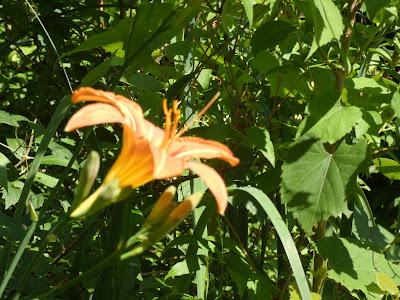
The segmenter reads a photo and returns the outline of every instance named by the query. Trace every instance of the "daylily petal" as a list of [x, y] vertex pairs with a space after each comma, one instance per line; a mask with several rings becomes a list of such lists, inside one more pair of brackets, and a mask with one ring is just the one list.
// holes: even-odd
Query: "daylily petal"
[[113, 105], [115, 108], [119, 109], [121, 113], [125, 118], [124, 122], [134, 130], [138, 136], [142, 136], [145, 132], [144, 131], [144, 119], [143, 112], [140, 105], [130, 100], [123, 96], [114, 94], [115, 93], [95, 89], [88, 87], [83, 87], [73, 92], [71, 99], [73, 103], [76, 103], [84, 101], [94, 101], [106, 103]]
[[156, 147], [152, 145], [150, 145], [153, 158], [154, 166], [155, 166], [154, 173], [154, 179], [162, 179], [169, 178], [181, 175], [185, 168], [183, 160], [169, 155], [166, 149]]
[[230, 149], [226, 146], [218, 142], [204, 139], [196, 137], [182, 137], [174, 140], [171, 144], [168, 152], [172, 156], [179, 158], [188, 160], [192, 158], [204, 158], [206, 159], [217, 158], [225, 160], [233, 166], [237, 165], [239, 163], [239, 159], [234, 156]]
[[136, 138], [129, 126], [125, 126], [123, 132], [123, 143], [121, 152], [105, 179], [106, 182], [110, 181], [114, 179], [118, 179], [121, 187], [129, 186], [133, 188], [140, 186], [154, 179], [153, 172], [154, 169], [153, 160], [150, 148], [149, 142], [144, 139]]
[[165, 135], [164, 131], [160, 128], [156, 126], [152, 123], [146, 120], [144, 120], [144, 125], [145, 131], [144, 138], [148, 140], [153, 145], [157, 147], [160, 147], [164, 139], [164, 135]]
[[153, 158], [151, 154], [150, 147], [148, 140], [140, 139], [136, 141], [134, 150], [131, 154], [130, 159], [125, 161], [123, 166], [119, 173], [120, 184], [122, 187], [127, 186], [131, 186], [132, 188], [136, 188], [149, 182], [154, 179], [154, 167]]
[[84, 101], [95, 101], [109, 103], [114, 103], [116, 95], [114, 93], [101, 90], [99, 90], [89, 87], [82, 87], [74, 91], [71, 97], [71, 101], [74, 103], [78, 103]]
[[101, 103], [96, 103], [94, 104], [90, 104], [82, 108], [75, 113], [69, 120], [65, 128], [65, 131], [69, 132], [80, 128], [90, 126], [107, 123], [124, 123], [124, 117], [118, 109], [113, 106], [109, 104]]
[[221, 176], [212, 168], [206, 165], [201, 163], [191, 162], [186, 162], [185, 165], [186, 168], [191, 170], [195, 173], [199, 175], [199, 176], [205, 183], [208, 187], [211, 192], [214, 196], [216, 200], [219, 214], [224, 215], [228, 202], [228, 196], [225, 183]]

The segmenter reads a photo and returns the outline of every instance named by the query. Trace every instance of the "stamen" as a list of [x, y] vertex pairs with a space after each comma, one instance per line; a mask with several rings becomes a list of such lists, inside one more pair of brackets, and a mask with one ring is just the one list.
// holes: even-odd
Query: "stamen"
[[165, 145], [168, 141], [170, 139], [171, 133], [171, 123], [172, 109], [168, 109], [167, 101], [168, 100], [164, 98], [163, 101], [162, 106], [163, 104], [163, 109], [165, 116], [165, 126], [164, 124], [165, 132], [164, 138], [162, 144], [163, 145]]
[[179, 122], [181, 114], [180, 108], [179, 110], [178, 108], [179, 102], [178, 100], [174, 100], [173, 105], [173, 116], [171, 133], [171, 137], [172, 139], [177, 132], [177, 129]]
[[167, 100], [166, 98], [163, 98], [162, 102], [162, 106], [164, 114], [167, 115], [168, 111], [168, 107]]
[[197, 113], [195, 117], [192, 120], [185, 124], [183, 128], [177, 133], [176, 133], [175, 137], [179, 137], [180, 136], [190, 129], [190, 128], [202, 115], [208, 111], [208, 110], [220, 96], [220, 92], [218, 91], [214, 96], [199, 113]]

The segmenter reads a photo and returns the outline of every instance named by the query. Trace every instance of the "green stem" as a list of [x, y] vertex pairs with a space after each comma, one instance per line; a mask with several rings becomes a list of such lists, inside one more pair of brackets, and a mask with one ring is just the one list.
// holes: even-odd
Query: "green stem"
[[[323, 287], [324, 282], [326, 278], [327, 272], [327, 261], [322, 258], [318, 253], [315, 253], [314, 258], [314, 263], [313, 282], [312, 291], [316, 293], [321, 294]], [[315, 231], [315, 234], [313, 238], [314, 241], [317, 241], [325, 237], [326, 223], [322, 221], [317, 224]]]
[[0, 286], [0, 300], [16, 267], [21, 258], [23, 253], [29, 242], [36, 228], [37, 224], [37, 222], [32, 222], [21, 243], [12, 261], [8, 270], [7, 270], [3, 279]]
[[84, 280], [93, 276], [103, 270], [103, 269], [115, 264], [120, 263], [130, 258], [138, 255], [142, 253], [147, 248], [148, 244], [141, 244], [126, 252], [124, 254], [122, 250], [116, 250], [109, 256], [101, 262], [90, 269], [83, 273], [79, 276], [43, 294], [37, 296], [32, 298], [42, 299], [46, 299], [52, 296], [56, 295], [73, 287], [78, 284]]

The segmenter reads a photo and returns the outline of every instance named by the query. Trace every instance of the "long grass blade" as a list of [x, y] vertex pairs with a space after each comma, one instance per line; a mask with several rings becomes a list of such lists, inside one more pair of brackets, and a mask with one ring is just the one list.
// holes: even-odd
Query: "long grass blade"
[[298, 288], [303, 300], [311, 300], [311, 294], [307, 279], [299, 256], [296, 247], [288, 229], [280, 214], [271, 200], [265, 193], [258, 189], [250, 186], [242, 187], [236, 188], [236, 190], [244, 191], [250, 195], [255, 199], [257, 204], [263, 209], [266, 214], [270, 219], [278, 234], [284, 248], [293, 272]]

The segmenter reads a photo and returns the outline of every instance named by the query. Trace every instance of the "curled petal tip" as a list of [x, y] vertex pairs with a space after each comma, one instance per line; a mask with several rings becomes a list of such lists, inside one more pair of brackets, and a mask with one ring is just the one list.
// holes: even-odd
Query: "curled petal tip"
[[240, 162], [240, 160], [236, 157], [233, 156], [229, 162], [231, 166], [237, 166]]

